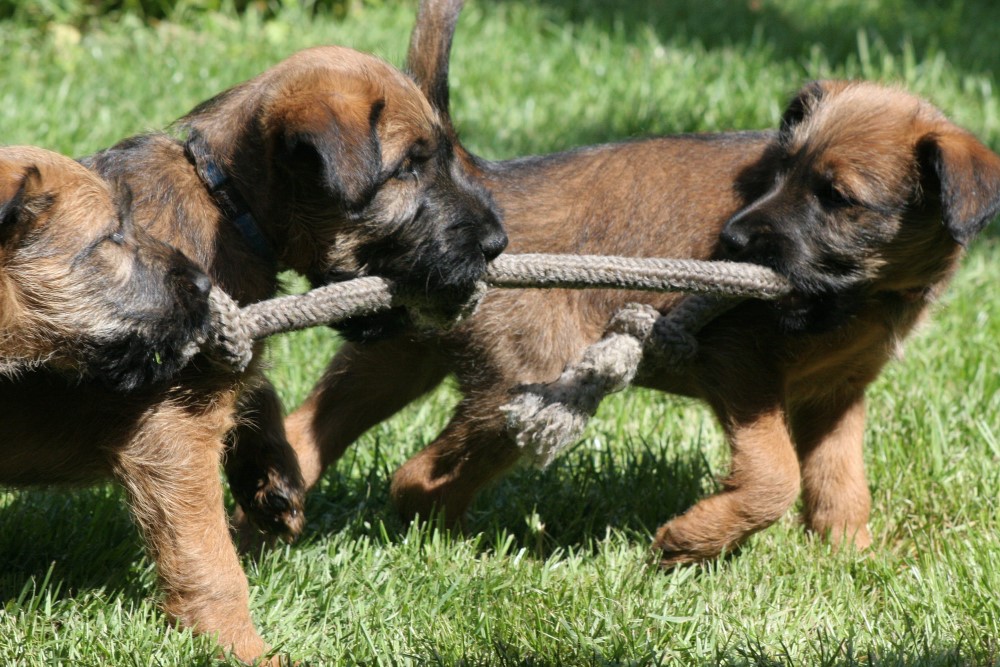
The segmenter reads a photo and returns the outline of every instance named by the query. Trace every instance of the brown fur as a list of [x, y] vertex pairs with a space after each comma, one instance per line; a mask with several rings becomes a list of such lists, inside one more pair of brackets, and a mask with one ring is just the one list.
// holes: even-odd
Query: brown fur
[[19, 374], [42, 366], [76, 376], [93, 376], [117, 387], [161, 376], [153, 357], [162, 354], [160, 366], [167, 366], [175, 349], [191, 344], [202, 336], [206, 322], [208, 278], [174, 249], [152, 238], [121, 213], [107, 185], [70, 158], [35, 147], [0, 147], [0, 377], [16, 378]]
[[[480, 186], [463, 177], [437, 115], [413, 82], [377, 58], [344, 48], [328, 47], [307, 50], [201, 105], [177, 124], [186, 142], [161, 133], [132, 138], [83, 161], [120, 192], [132, 191], [130, 212], [137, 226], [186, 253], [242, 305], [274, 295], [279, 269], [294, 268], [318, 282], [352, 274], [383, 273], [424, 292], [428, 303], [447, 311], [470, 290], [506, 240], [488, 196]], [[1, 481], [20, 484], [84, 483], [110, 475], [123, 484], [158, 570], [166, 612], [180, 624], [212, 636], [244, 662], [258, 660], [268, 649], [250, 620], [247, 584], [229, 533], [218, 469], [229, 437], [236, 450], [229, 468], [235, 496], [247, 511], [278, 511], [284, 524], [295, 525], [301, 506], [297, 467], [285, 440], [276, 396], [255, 365], [238, 375], [197, 356], [173, 383], [114, 396], [93, 383], [71, 384], [44, 373], [28, 374], [16, 383], [0, 383], [0, 418], [13, 445], [0, 449]], [[257, 237], [242, 234], [236, 225], [244, 207], [257, 222]], [[221, 170], [229, 180], [220, 186], [198, 174]], [[243, 460], [256, 464], [251, 474], [243, 474]], [[53, 420], [52, 405], [65, 405]]]
[[[585, 148], [547, 157], [488, 162], [463, 152], [503, 210], [513, 252], [545, 252], [697, 258], [732, 258], [769, 265], [786, 275], [797, 288], [795, 296], [776, 305], [750, 299], [708, 325], [698, 337], [700, 352], [682, 374], [645, 369], [639, 384], [704, 400], [722, 423], [733, 455], [723, 489], [659, 528], [654, 547], [663, 566], [715, 557], [780, 518], [801, 493], [806, 526], [836, 542], [868, 547], [869, 495], [863, 469], [864, 392], [946, 284], [966, 243], [1000, 208], [1000, 159], [927, 103], [900, 90], [867, 83], [821, 82], [805, 87], [787, 108], [780, 132], [680, 136]], [[476, 315], [452, 333], [436, 337], [402, 338], [367, 346], [348, 344], [338, 354], [304, 404], [285, 423], [309, 486], [364, 431], [435, 386], [447, 373], [456, 373], [464, 396], [443, 433], [395, 474], [390, 492], [404, 518], [441, 510], [449, 523], [458, 522], [480, 488], [513, 466], [520, 456], [498, 409], [519, 384], [551, 381], [601, 334], [611, 314], [629, 301], [642, 301], [668, 313], [682, 297], [603, 291], [497, 291], [489, 293]], [[461, 1], [429, 1], [422, 4], [408, 64], [442, 113], [447, 112], [447, 54]]]

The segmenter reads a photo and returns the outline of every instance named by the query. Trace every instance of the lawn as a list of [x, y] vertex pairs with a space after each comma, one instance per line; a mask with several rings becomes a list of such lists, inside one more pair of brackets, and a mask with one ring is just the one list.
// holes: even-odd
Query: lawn
[[[631, 391], [607, 400], [580, 443], [545, 471], [522, 468], [485, 493], [473, 507], [466, 537], [400, 525], [387, 502], [391, 471], [441, 430], [458, 395], [449, 385], [366, 434], [310, 496], [304, 539], [246, 562], [257, 627], [274, 646], [305, 664], [468, 665], [1000, 665], [1000, 303], [1000, 235], [996, 223], [976, 242], [938, 310], [871, 390], [865, 454], [873, 497], [871, 554], [837, 553], [803, 533], [792, 514], [752, 539], [734, 558], [664, 574], [645, 567], [652, 530], [714, 487], [727, 462], [721, 432], [702, 406], [649, 392]], [[473, 0], [458, 29], [452, 72], [454, 111], [465, 142], [479, 154], [500, 158], [657, 133], [774, 127], [787, 97], [806, 80], [821, 77], [862, 77], [898, 83], [929, 98], [995, 149], [1000, 149], [1000, 7], [985, 0], [939, 4], [917, 0], [787, 0], [717, 1]], [[305, 13], [286, 1], [270, 16], [179, 12], [172, 21], [144, 22], [132, 16], [90, 21], [83, 27], [0, 22], [0, 142], [39, 144], [72, 155], [87, 154], [137, 132], [163, 127], [198, 102], [307, 46], [334, 42], [372, 51], [399, 65], [403, 60], [415, 3], [372, 0], [339, 18]], [[111, 485], [75, 491], [0, 492], [0, 665], [214, 665], [212, 642], [168, 627], [156, 604], [155, 574], [131, 524], [121, 492]], [[270, 374], [290, 409], [301, 400], [338, 344], [330, 330], [314, 330], [273, 339]]]

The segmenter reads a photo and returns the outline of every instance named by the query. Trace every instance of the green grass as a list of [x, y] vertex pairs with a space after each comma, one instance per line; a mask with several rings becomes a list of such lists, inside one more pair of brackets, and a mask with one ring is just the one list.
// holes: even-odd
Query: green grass
[[[472, 510], [468, 538], [400, 526], [387, 505], [388, 475], [441, 429], [458, 394], [448, 386], [365, 435], [309, 497], [309, 529], [301, 542], [247, 562], [255, 621], [269, 642], [309, 664], [524, 665], [1000, 665], [1000, 373], [1000, 303], [996, 297], [1000, 244], [995, 224], [975, 245], [935, 317], [912, 338], [903, 357], [871, 389], [866, 461], [874, 498], [872, 525], [877, 547], [868, 557], [836, 552], [803, 534], [791, 515], [753, 538], [736, 558], [662, 575], [643, 566], [654, 527], [711, 489], [727, 464], [724, 442], [708, 412], [694, 404], [647, 392], [631, 392], [608, 399], [580, 444], [545, 471], [520, 469], [483, 495]], [[455, 115], [468, 146], [490, 157], [504, 157], [652, 133], [773, 127], [789, 94], [810, 77], [859, 76], [900, 83], [928, 97], [996, 149], [1000, 146], [1000, 50], [1000, 7], [990, 2], [933, 3], [922, 0], [765, 0], [743, 3], [537, 0], [474, 4], [465, 11], [456, 44], [453, 73]], [[306, 45], [350, 44], [401, 63], [415, 6], [371, 2], [340, 20], [297, 11], [289, 2], [274, 18], [207, 14], [149, 25], [129, 17], [91, 21], [83, 34], [71, 26], [28, 27], [0, 21], [0, 137], [4, 143], [33, 143], [79, 156], [137, 132], [164, 126], [196, 103]], [[155, 577], [117, 489], [107, 486], [82, 491], [0, 492], [0, 665], [212, 665], [214, 650], [208, 641], [168, 628], [155, 603]], [[337, 345], [330, 331], [316, 330], [277, 338], [272, 347], [273, 377], [289, 407], [301, 400]]]

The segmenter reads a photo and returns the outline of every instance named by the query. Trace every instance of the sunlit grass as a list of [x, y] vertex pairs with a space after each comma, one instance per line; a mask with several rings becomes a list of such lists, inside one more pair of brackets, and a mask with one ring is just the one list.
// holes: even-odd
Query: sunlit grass
[[[458, 393], [448, 385], [365, 435], [308, 498], [309, 526], [303, 540], [247, 562], [254, 617], [269, 642], [307, 664], [574, 665], [717, 664], [732, 665], [995, 665], [1000, 655], [1000, 528], [996, 520], [1000, 487], [1000, 309], [996, 294], [1000, 249], [994, 228], [973, 249], [937, 313], [911, 340], [904, 355], [871, 389], [866, 461], [873, 494], [872, 526], [877, 548], [869, 557], [837, 552], [803, 534], [792, 515], [752, 538], [736, 558], [663, 575], [645, 567], [651, 530], [714, 486], [727, 461], [724, 441], [710, 414], [699, 405], [650, 392], [631, 391], [608, 399], [579, 444], [545, 471], [518, 469], [483, 495], [472, 509], [467, 538], [399, 525], [387, 504], [388, 475], [444, 427]], [[473, 3], [465, 12], [457, 39], [453, 71], [454, 112], [466, 144], [487, 157], [504, 157], [656, 133], [773, 127], [789, 94], [811, 77], [864, 77], [900, 83], [928, 97], [996, 148], [1000, 143], [995, 48], [1000, 11], [985, 2], [938, 5], [900, 0], [818, 3], [790, 0], [738, 3], [539, 2]], [[0, 137], [4, 143], [31, 143], [82, 156], [131, 134], [165, 126], [198, 102], [306, 46], [337, 42], [376, 52], [399, 65], [405, 52], [414, 4], [373, 3], [342, 21], [303, 14], [289, 5], [273, 21], [216, 14], [147, 26], [134, 19], [93, 23], [84, 34], [64, 25], [34, 30], [0, 22]], [[215, 651], [209, 641], [169, 628], [155, 604], [155, 577], [116, 488], [0, 493], [0, 665], [211, 665]], [[331, 331], [319, 329], [278, 337], [271, 346], [272, 376], [289, 408], [303, 398], [338, 344]]]

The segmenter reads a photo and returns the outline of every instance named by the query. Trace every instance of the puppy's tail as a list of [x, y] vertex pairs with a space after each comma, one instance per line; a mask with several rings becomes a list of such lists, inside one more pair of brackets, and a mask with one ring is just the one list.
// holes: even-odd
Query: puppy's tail
[[448, 81], [450, 52], [459, 15], [466, 0], [422, 0], [411, 36], [406, 65], [407, 70], [417, 83], [431, 104], [440, 114], [447, 130], [458, 146], [457, 137], [449, 112], [449, 85]]

